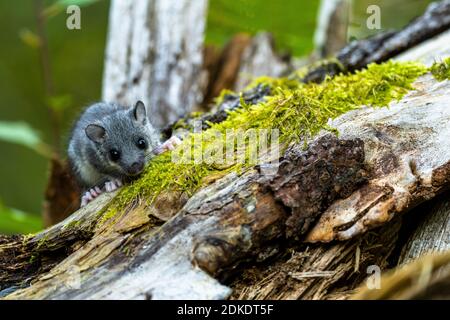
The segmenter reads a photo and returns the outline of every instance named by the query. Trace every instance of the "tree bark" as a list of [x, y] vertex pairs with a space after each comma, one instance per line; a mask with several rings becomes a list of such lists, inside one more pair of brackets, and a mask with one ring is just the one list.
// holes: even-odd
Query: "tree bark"
[[202, 70], [202, 53], [207, 4], [206, 0], [191, 1], [185, 0], [112, 0], [111, 5], [102, 97], [105, 101], [115, 101], [129, 106], [139, 99], [145, 103], [151, 116], [151, 121], [155, 126], [162, 127], [177, 119], [193, 110], [194, 106], [202, 102], [206, 77]]

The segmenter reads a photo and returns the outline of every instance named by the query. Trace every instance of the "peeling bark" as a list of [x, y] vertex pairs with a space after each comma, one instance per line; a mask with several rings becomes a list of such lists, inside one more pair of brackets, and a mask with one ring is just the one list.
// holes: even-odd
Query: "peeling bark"
[[304, 244], [285, 248], [279, 248], [274, 252], [279, 255], [278, 259], [273, 258], [267, 262], [260, 262], [249, 268], [231, 282], [230, 286], [234, 289], [231, 299], [266, 299], [270, 300], [303, 299], [314, 299], [319, 300], [328, 299], [339, 300], [346, 299], [352, 295], [356, 285], [368, 276], [367, 268], [373, 264], [383, 269], [388, 265], [387, 260], [393, 251], [401, 221], [397, 220], [393, 223], [376, 230], [361, 237], [349, 241], [317, 246]]
[[[127, 240], [137, 233], [135, 228], [150, 228], [149, 208], [136, 207], [103, 227], [94, 220], [93, 236], [75, 252], [69, 256], [47, 275], [38, 279], [32, 287], [15, 292], [11, 297], [44, 298], [48, 299], [85, 298], [145, 298], [147, 294], [155, 298], [226, 298], [230, 293], [229, 289], [221, 285], [207, 275], [218, 276], [235, 267], [243, 259], [247, 259], [264, 249], [264, 244], [273, 240], [286, 237], [286, 223], [290, 214], [275, 198], [290, 191], [292, 186], [303, 187], [305, 182], [314, 180], [322, 175], [323, 164], [329, 167], [330, 179], [322, 179], [322, 191], [304, 190], [305, 197], [326, 202], [340, 196], [336, 189], [354, 188], [361, 182], [360, 170], [350, 170], [356, 162], [343, 160], [350, 155], [361, 166], [364, 160], [361, 146], [355, 148], [352, 141], [342, 141], [330, 135], [318, 140], [307, 152], [292, 152], [281, 166], [285, 167], [293, 163], [295, 167], [291, 177], [286, 177], [286, 184], [281, 185], [278, 178], [271, 187], [265, 175], [256, 170], [252, 170], [241, 176], [233, 174], [203, 189], [193, 196], [175, 216], [149, 236], [149, 229], [143, 239], [135, 240], [139, 243], [128, 257], [121, 256], [119, 247], [126, 246]], [[80, 278], [82, 290], [72, 291], [66, 288], [67, 267], [77, 266], [81, 270], [90, 270], [86, 281]], [[55, 241], [46, 234], [30, 240], [26, 244], [40, 243], [41, 239], [46, 240], [39, 248], [46, 248], [46, 252], [53, 250]], [[66, 228], [63, 224], [53, 228], [61, 232], [59, 242], [69, 245], [71, 238], [62, 231]], [[170, 283], [176, 283], [176, 293], [166, 291]], [[82, 230], [86, 226], [82, 224], [74, 230]], [[93, 214], [89, 205], [84, 211]], [[48, 240], [52, 245], [49, 249], [45, 245]], [[21, 248], [16, 241], [12, 246]], [[20, 248], [28, 252], [37, 250]], [[336, 178], [331, 178], [331, 173], [336, 173]], [[313, 210], [310, 215], [317, 214], [317, 210]], [[139, 288], [144, 286], [146, 290], [142, 292]], [[71, 221], [66, 221], [65, 225], [71, 225]], [[314, 161], [322, 155], [321, 161]], [[97, 264], [105, 258], [104, 264]], [[3, 245], [0, 250], [8, 250]], [[306, 215], [305, 219], [314, 219]], [[340, 177], [339, 172], [346, 173]], [[299, 175], [305, 178], [298, 180]]]

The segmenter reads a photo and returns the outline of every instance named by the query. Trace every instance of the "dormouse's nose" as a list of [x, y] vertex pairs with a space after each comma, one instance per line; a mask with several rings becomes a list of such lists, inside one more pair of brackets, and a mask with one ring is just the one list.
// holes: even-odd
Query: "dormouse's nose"
[[142, 162], [134, 162], [129, 168], [128, 170], [128, 174], [132, 175], [136, 175], [142, 172], [142, 171], [144, 167], [144, 163]]

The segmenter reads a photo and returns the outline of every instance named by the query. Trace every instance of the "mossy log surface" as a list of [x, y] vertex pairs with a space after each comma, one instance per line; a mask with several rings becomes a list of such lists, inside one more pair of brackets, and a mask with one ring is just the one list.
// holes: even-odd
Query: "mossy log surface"
[[[395, 234], [395, 223], [389, 221], [447, 188], [450, 177], [450, 111], [448, 107], [449, 81], [438, 82], [429, 72], [413, 83], [414, 89], [398, 102], [392, 102], [387, 109], [367, 107], [349, 112], [333, 121], [333, 126], [339, 130], [339, 139], [327, 132], [320, 133], [303, 151], [304, 144], [293, 145], [285, 152], [276, 176], [266, 176], [257, 166], [240, 174], [232, 173], [212, 180], [187, 200], [181, 195], [175, 197], [162, 193], [151, 206], [140, 200], [106, 220], [102, 209], [115, 194], [106, 194], [54, 227], [33, 236], [0, 239], [2, 289], [10, 290], [9, 299], [86, 299], [90, 298], [149, 299], [173, 298], [216, 299], [229, 297], [235, 288], [233, 296], [242, 297], [251, 285], [243, 286], [245, 279], [236, 274], [236, 270], [250, 270], [250, 266], [285, 257], [289, 247], [314, 242], [354, 239], [343, 244], [313, 245], [306, 251], [311, 260], [289, 277], [302, 284], [290, 296], [318, 298], [347, 292], [359, 283], [353, 256], [358, 256], [358, 264], [376, 263], [390, 252]], [[377, 236], [359, 236], [384, 225], [391, 231]], [[318, 271], [313, 265], [322, 265], [317, 276], [309, 274], [308, 269]], [[341, 283], [351, 274], [356, 277], [353, 282]], [[307, 290], [300, 279], [310, 276]], [[335, 263], [333, 276], [324, 276]], [[263, 294], [255, 297], [280, 297], [280, 295]], [[341, 263], [335, 261], [336, 253], [342, 258]], [[74, 276], [79, 286], [73, 286]]]

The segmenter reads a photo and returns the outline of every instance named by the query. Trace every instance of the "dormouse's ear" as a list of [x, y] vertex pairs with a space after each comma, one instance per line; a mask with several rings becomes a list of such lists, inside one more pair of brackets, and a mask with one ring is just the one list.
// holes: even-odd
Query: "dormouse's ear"
[[141, 124], [145, 124], [147, 120], [146, 108], [143, 102], [139, 100], [140, 101], [137, 101], [133, 109], [133, 116], [136, 121]]
[[85, 131], [88, 138], [94, 142], [101, 143], [105, 141], [106, 136], [106, 132], [105, 128], [99, 125], [95, 124], [91, 124], [86, 127]]

